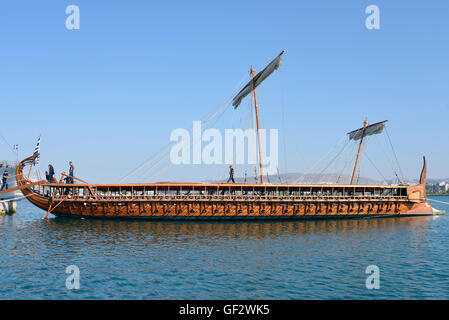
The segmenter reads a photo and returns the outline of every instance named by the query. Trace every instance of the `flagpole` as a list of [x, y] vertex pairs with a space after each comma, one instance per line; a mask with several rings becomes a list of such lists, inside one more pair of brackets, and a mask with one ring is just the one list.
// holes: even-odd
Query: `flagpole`
[[[38, 156], [34, 158], [32, 163], [31, 163], [27, 179], [30, 176], [33, 165], [36, 167], [36, 171], [37, 171], [37, 167], [38, 161], [39, 156]], [[35, 150], [33, 154], [40, 154], [40, 143], [42, 135], [41, 133], [40, 133], [37, 144], [35, 148]]]

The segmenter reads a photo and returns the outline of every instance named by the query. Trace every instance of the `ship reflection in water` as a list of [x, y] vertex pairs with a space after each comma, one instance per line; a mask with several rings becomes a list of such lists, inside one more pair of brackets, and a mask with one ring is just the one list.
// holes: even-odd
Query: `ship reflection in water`
[[[184, 222], [133, 220], [135, 221], [117, 220], [106, 220], [94, 219], [82, 220], [84, 232], [94, 232], [100, 237], [113, 237], [116, 241], [127, 242], [127, 234], [132, 234], [144, 238], [150, 242], [155, 242], [171, 240], [176, 241], [180, 239], [191, 241], [202, 239], [229, 240], [229, 239], [254, 240], [277, 239], [283, 237], [291, 237], [331, 234], [340, 234], [344, 236], [353, 236], [359, 233], [364, 234], [368, 232], [381, 232], [400, 227], [412, 227], [415, 232], [423, 231], [432, 217], [424, 216], [401, 218], [357, 219], [294, 221], [278, 221], [246, 222], [242, 221], [228, 222], [203, 222]], [[80, 220], [69, 218], [55, 218], [48, 223], [48, 227], [54, 232], [63, 232], [65, 237], [72, 232], [79, 233]]]
[[[99, 220], [60, 218], [41, 220], [43, 212], [22, 201], [20, 211], [16, 216], [1, 217], [0, 234], [5, 241], [0, 248], [1, 299], [27, 298], [72, 299], [315, 299], [404, 299], [449, 298], [449, 259], [447, 254], [449, 247], [443, 236], [449, 231], [449, 220], [447, 216], [373, 219], [257, 222], [187, 222]], [[65, 288], [65, 268], [70, 265], [79, 266], [81, 289], [70, 291]], [[380, 290], [368, 290], [364, 284], [368, 275], [364, 272], [370, 264], [380, 268]]]

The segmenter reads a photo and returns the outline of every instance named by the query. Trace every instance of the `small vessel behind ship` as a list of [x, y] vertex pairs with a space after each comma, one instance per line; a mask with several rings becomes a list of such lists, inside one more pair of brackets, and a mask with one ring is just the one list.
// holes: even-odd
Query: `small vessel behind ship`
[[[20, 162], [16, 170], [17, 185], [30, 202], [42, 209], [57, 216], [102, 218], [183, 219], [245, 219], [310, 219], [386, 217], [433, 215], [432, 207], [426, 197], [426, 159], [417, 185], [365, 185], [353, 184], [361, 148], [366, 137], [381, 133], [385, 126], [386, 120], [369, 125], [366, 120], [362, 127], [348, 133], [349, 139], [359, 143], [358, 151], [350, 184], [265, 184], [263, 178], [263, 164], [260, 160], [260, 183], [180, 183], [176, 182], [132, 184], [89, 184], [75, 177], [76, 184], [62, 184], [64, 172], [59, 183], [48, 183], [44, 181], [33, 182], [29, 177], [35, 159], [40, 154], [35, 154]], [[257, 127], [259, 159], [263, 159], [261, 155], [259, 118], [257, 102], [256, 87], [280, 66], [282, 52], [256, 75], [251, 67], [251, 79], [233, 99], [233, 104], [236, 109], [244, 97], [252, 93], [254, 97], [254, 105]], [[30, 166], [27, 175], [24, 171], [25, 166]]]

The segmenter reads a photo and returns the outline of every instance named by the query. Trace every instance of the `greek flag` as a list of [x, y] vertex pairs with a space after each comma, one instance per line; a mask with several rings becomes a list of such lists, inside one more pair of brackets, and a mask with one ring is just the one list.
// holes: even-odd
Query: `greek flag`
[[[40, 144], [41, 136], [39, 136], [36, 147], [35, 146], [34, 154], [38, 154], [40, 151]], [[39, 162], [39, 157], [41, 156], [39, 156], [34, 159], [34, 165], [37, 165]]]

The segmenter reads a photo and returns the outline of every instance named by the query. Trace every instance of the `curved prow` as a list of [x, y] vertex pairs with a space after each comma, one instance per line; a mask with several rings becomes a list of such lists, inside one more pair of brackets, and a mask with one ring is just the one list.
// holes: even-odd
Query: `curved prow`
[[425, 186], [426, 184], [426, 170], [427, 172], [426, 159], [424, 155], [423, 158], [423, 166], [422, 171], [420, 177], [420, 184]]
[[[17, 187], [21, 187], [31, 182], [29, 178], [24, 176], [23, 170], [25, 166], [29, 165], [32, 166], [34, 163], [35, 158], [39, 156], [39, 153], [37, 153], [23, 160], [17, 165], [16, 170], [16, 177]], [[30, 168], [31, 171], [31, 167]]]
[[407, 188], [407, 193], [410, 201], [415, 202], [422, 202], [426, 197], [426, 174], [427, 170], [426, 159], [427, 158], [423, 157], [423, 167], [421, 172], [419, 184], [415, 185], [412, 185]]
[[[37, 153], [23, 160], [17, 165], [16, 170], [16, 177], [17, 187], [29, 201], [38, 207], [44, 210], [48, 209], [50, 203], [49, 198], [44, 196], [38, 192], [35, 191], [33, 187], [44, 184], [46, 181], [44, 180], [34, 181], [29, 178], [31, 171], [32, 167], [35, 162], [35, 158], [39, 157], [39, 153]], [[24, 167], [29, 165], [30, 167], [27, 177], [24, 172]]]
[[[16, 189], [21, 190], [23, 194], [27, 197], [31, 194], [34, 194], [32, 187], [36, 185], [40, 185], [46, 182], [45, 180], [32, 181], [29, 177], [32, 167], [35, 161], [35, 158], [40, 155], [37, 153], [23, 160], [17, 165], [16, 170], [16, 179], [17, 185]], [[23, 170], [26, 165], [30, 165], [30, 169], [27, 177], [24, 176]]]

